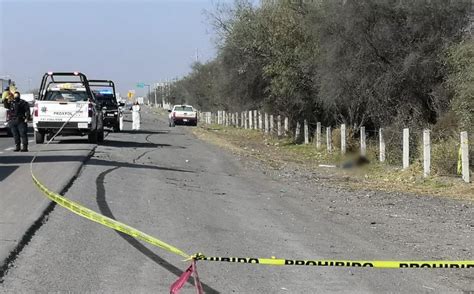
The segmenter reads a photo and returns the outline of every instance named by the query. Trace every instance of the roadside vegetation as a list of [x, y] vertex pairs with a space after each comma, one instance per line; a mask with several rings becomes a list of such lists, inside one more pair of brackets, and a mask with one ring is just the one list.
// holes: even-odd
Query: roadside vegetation
[[[319, 149], [312, 145], [295, 145], [290, 137], [279, 139], [273, 136], [265, 135], [259, 131], [216, 125], [208, 125], [204, 124], [192, 131], [198, 138], [221, 147], [251, 161], [257, 160], [258, 164], [264, 169], [268, 168], [278, 174], [292, 173], [296, 171], [309, 181], [317, 181], [322, 179], [331, 185], [357, 189], [368, 189], [401, 192], [409, 192], [421, 195], [434, 195], [470, 201], [474, 201], [474, 183], [464, 183], [458, 179], [437, 172], [429, 178], [423, 178], [422, 160], [417, 160], [406, 170], [402, 170], [401, 166], [385, 164], [377, 162], [378, 151], [373, 148], [368, 147], [367, 156], [372, 163], [359, 168], [341, 169], [340, 164], [350, 159], [350, 155], [343, 157], [337, 148], [331, 153], [326, 152], [326, 146], [322, 145]], [[319, 165], [339, 165], [336, 167], [323, 167]]]
[[[254, 109], [290, 118], [290, 129], [304, 119], [308, 121], [312, 135], [317, 122], [335, 128], [333, 138], [337, 140], [337, 126], [344, 123], [348, 128], [348, 146], [357, 141], [360, 127], [365, 125], [369, 140], [376, 140], [379, 127], [384, 129], [387, 147], [401, 145], [402, 128], [411, 128], [411, 159], [416, 162], [420, 157], [422, 129], [432, 129], [432, 167], [436, 175], [456, 175], [460, 131], [466, 131], [474, 142], [474, 42], [468, 29], [471, 1], [418, 0], [404, 1], [379, 0], [261, 1], [261, 5], [252, 5], [251, 1], [239, 0], [231, 4], [219, 4], [206, 15], [216, 32], [217, 57], [205, 63], [195, 63], [190, 74], [174, 83], [169, 98], [171, 103], [189, 103], [204, 111], [224, 110], [230, 113]], [[388, 163], [397, 164], [401, 163], [401, 148], [392, 148], [387, 155]], [[474, 165], [474, 153], [470, 147], [470, 162]]]

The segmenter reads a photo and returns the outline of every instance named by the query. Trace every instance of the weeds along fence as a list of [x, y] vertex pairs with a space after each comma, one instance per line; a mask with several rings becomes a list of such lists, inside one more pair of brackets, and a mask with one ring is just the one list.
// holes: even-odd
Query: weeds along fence
[[420, 164], [423, 168], [423, 176], [428, 177], [433, 173], [440, 175], [460, 175], [465, 182], [470, 183], [472, 157], [469, 152], [468, 132], [463, 132], [455, 136], [448, 136], [442, 132], [437, 132], [433, 137], [432, 130], [426, 129], [422, 130], [405, 128], [401, 129], [392, 128], [373, 130], [368, 130], [363, 126], [358, 129], [348, 128], [344, 123], [337, 127], [331, 126], [324, 126], [319, 122], [310, 126], [307, 120], [298, 121], [292, 130], [290, 129], [289, 118], [254, 110], [231, 113], [225, 111], [209, 112], [199, 112], [199, 119], [201, 123], [218, 125], [259, 131], [268, 136], [291, 139], [297, 144], [313, 144], [316, 149], [331, 153], [339, 152], [342, 154], [358, 152], [361, 156], [375, 158], [380, 162], [395, 165], [401, 165], [403, 169], [408, 169], [412, 163]]

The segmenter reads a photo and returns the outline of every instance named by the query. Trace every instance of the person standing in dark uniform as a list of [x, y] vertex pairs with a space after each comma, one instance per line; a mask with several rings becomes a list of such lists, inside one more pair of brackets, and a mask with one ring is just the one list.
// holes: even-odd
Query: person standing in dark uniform
[[[13, 150], [16, 152], [20, 151], [23, 152], [28, 152], [27, 122], [31, 117], [29, 104], [26, 101], [22, 100], [19, 92], [15, 92], [13, 98], [14, 99], [4, 99], [3, 103], [5, 108], [9, 110], [9, 127], [14, 137], [16, 148]], [[22, 148], [19, 147], [21, 142]]]

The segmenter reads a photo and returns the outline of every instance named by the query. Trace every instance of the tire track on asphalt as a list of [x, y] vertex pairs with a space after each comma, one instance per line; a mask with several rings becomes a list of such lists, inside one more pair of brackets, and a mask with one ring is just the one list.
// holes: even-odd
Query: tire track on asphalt
[[[155, 253], [133, 237], [120, 232], [116, 231], [118, 235], [133, 247], [157, 264], [176, 276], [179, 277], [183, 274], [182, 270], [173, 265], [163, 258]], [[121, 166], [117, 166], [101, 172], [96, 179], [96, 199], [100, 212], [104, 215], [113, 219], [116, 219], [107, 202], [106, 195], [106, 191], [104, 183], [106, 176], [115, 171], [121, 168]], [[220, 293], [208, 285], [204, 283], [202, 283], [203, 288], [206, 293]], [[132, 161], [135, 162], [147, 154], [157, 150], [149, 150], [141, 154]], [[149, 143], [153, 144], [149, 139], [149, 137], [155, 134], [150, 134], [144, 139]], [[188, 283], [195, 286], [194, 279], [189, 279]]]

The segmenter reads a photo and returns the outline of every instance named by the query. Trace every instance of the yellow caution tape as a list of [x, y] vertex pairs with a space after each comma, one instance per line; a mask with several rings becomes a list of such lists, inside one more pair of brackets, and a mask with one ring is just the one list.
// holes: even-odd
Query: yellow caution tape
[[51, 191], [37, 179], [32, 171], [31, 175], [34, 183], [50, 200], [78, 215], [90, 220], [148, 243], [183, 257], [187, 260], [235, 263], [255, 264], [279, 266], [306, 266], [329, 267], [366, 267], [392, 269], [397, 268], [474, 268], [474, 260], [462, 261], [370, 261], [348, 260], [300, 260], [290, 259], [264, 258], [230, 257], [208, 257], [199, 253], [193, 256], [187, 254], [181, 250], [156, 238], [127, 225], [98, 213], [64, 197]]
[[399, 268], [474, 268], [474, 260], [462, 261], [370, 261], [348, 260], [298, 260], [292, 259], [262, 258], [232, 257], [208, 257], [200, 253], [192, 256], [187, 254], [181, 250], [156, 238], [127, 225], [98, 213], [94, 211], [51, 191], [36, 178], [31, 169], [31, 176], [36, 186], [52, 201], [74, 213], [85, 218], [153, 245], [161, 248], [169, 252], [183, 257], [187, 260], [203, 261], [237, 263], [254, 264], [281, 266], [306, 266], [329, 267], [366, 267], [392, 269]]
[[306, 266], [329, 267], [366, 267], [392, 269], [397, 268], [474, 268], [474, 261], [364, 261], [342, 260], [300, 260], [288, 259], [266, 258], [225, 257], [207, 257], [201, 254], [197, 254], [192, 258], [198, 261], [209, 261], [234, 263], [257, 264], [279, 266]]
[[388, 269], [401, 268], [474, 268], [474, 260], [462, 261], [369, 261], [347, 260], [303, 260], [268, 258], [225, 257], [208, 257], [199, 253], [193, 256], [187, 254], [181, 250], [156, 238], [127, 225], [98, 213], [64, 197], [56, 193], [52, 192], [36, 178], [32, 171], [31, 173], [32, 179], [36, 186], [52, 201], [76, 214], [85, 218], [153, 245], [183, 257], [187, 260], [235, 263], [255, 264], [279, 266], [306, 266], [329, 267], [361, 267], [384, 268]]
[[121, 232], [148, 243], [161, 248], [167, 251], [181, 256], [187, 259], [192, 258], [192, 257], [181, 250], [158, 239], [120, 222], [105, 216], [85, 207], [80, 204], [70, 200], [56, 193], [52, 192], [36, 178], [31, 170], [31, 175], [34, 183], [50, 200], [78, 215], [95, 222], [115, 230]]

